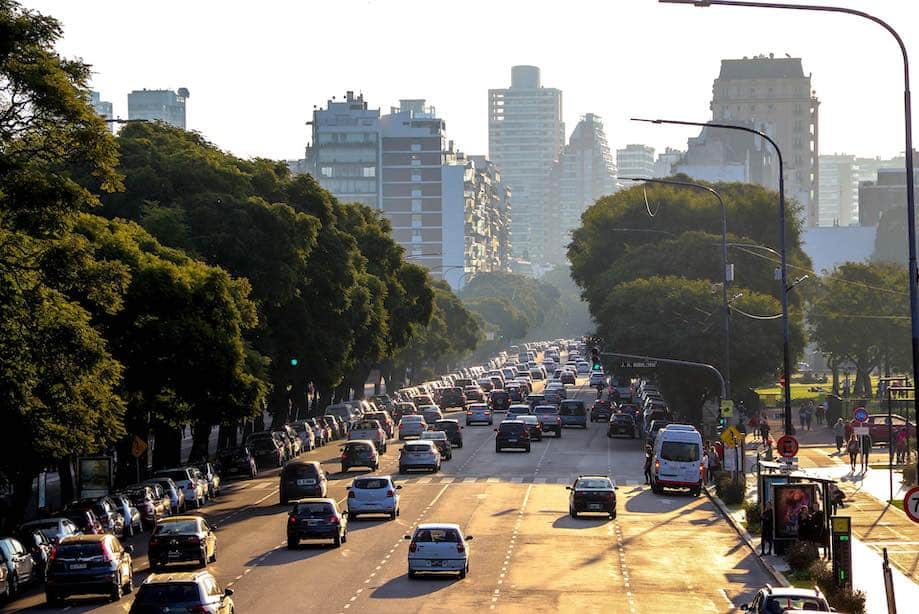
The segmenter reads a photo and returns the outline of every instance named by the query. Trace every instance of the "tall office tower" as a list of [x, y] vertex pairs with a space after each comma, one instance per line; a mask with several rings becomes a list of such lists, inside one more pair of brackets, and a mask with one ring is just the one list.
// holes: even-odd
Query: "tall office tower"
[[620, 180], [625, 177], [654, 178], [655, 169], [654, 148], [646, 145], [638, 144], [629, 144], [623, 149], [616, 150], [616, 166], [621, 188], [629, 188], [634, 182]]
[[136, 90], [128, 93], [128, 117], [132, 120], [162, 121], [182, 129], [186, 129], [186, 103], [189, 93], [188, 88], [179, 88], [178, 91], [168, 90]]
[[[114, 119], [112, 102], [101, 100], [101, 93], [94, 91], [90, 91], [90, 103], [97, 114], [104, 119]], [[114, 123], [110, 121], [107, 125], [110, 131], [114, 133]]]
[[819, 207], [818, 226], [841, 226], [858, 225], [859, 220], [858, 205], [858, 168], [855, 163], [855, 156], [845, 154], [819, 155]]
[[819, 103], [812, 88], [811, 75], [804, 75], [801, 58], [776, 58], [772, 54], [750, 58], [722, 60], [720, 74], [714, 81], [711, 108], [714, 120], [721, 122], [751, 122], [759, 128], [765, 128], [781, 149], [784, 165], [786, 196], [797, 199], [805, 211], [805, 224], [810, 227], [817, 226], [819, 219], [818, 109]]
[[511, 225], [513, 256], [537, 263], [544, 262], [547, 242], [561, 240], [552, 229], [556, 207], [549, 202], [550, 174], [564, 144], [565, 132], [562, 117], [562, 93], [559, 89], [541, 87], [539, 68], [534, 66], [514, 66], [511, 70], [511, 88], [489, 90], [489, 158], [501, 171], [503, 178], [513, 190], [514, 210]]
[[556, 238], [547, 244], [547, 259], [550, 264], [559, 265], [567, 262], [566, 250], [573, 230], [579, 226], [582, 213], [600, 198], [616, 191], [616, 170], [604, 130], [602, 120], [596, 115], [588, 113], [578, 123], [553, 170], [552, 183], [553, 190], [551, 199], [558, 211], [558, 225], [552, 228]]
[[662, 178], [671, 176], [673, 173], [673, 165], [678, 163], [687, 152], [669, 147], [668, 146], [664, 152], [659, 153], [655, 162], [653, 178]]

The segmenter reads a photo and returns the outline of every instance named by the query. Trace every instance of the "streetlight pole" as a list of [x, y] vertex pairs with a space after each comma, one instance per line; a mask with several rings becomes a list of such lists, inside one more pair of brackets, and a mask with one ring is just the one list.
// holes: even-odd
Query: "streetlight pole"
[[722, 302], [725, 338], [724, 347], [724, 359], [725, 399], [730, 399], [731, 391], [731, 338], [730, 311], [728, 301], [728, 281], [727, 243], [726, 207], [720, 193], [711, 187], [696, 183], [683, 181], [630, 177], [623, 177], [624, 180], [687, 187], [708, 192], [716, 197], [721, 207], [721, 229], [722, 239], [721, 243], [722, 275]]
[[791, 416], [790, 364], [788, 302], [787, 261], [786, 238], [786, 209], [784, 193], [784, 175], [783, 160], [780, 148], [776, 142], [764, 132], [744, 126], [717, 123], [713, 122], [696, 122], [661, 119], [650, 119], [632, 118], [633, 121], [640, 121], [658, 124], [670, 124], [719, 128], [743, 131], [757, 135], [770, 143], [776, 151], [778, 159], [779, 175], [779, 242], [781, 278], [782, 289], [781, 294], [783, 337], [783, 381], [784, 401], [784, 427], [785, 433], [791, 435], [795, 432]]
[[[756, 8], [839, 13], [851, 15], [872, 21], [886, 30], [895, 40], [901, 51], [904, 77], [904, 111], [905, 157], [909, 262], [908, 268], [911, 324], [911, 340], [913, 371], [913, 382], [919, 384], [919, 283], [917, 267], [916, 223], [912, 129], [911, 94], [909, 80], [909, 63], [907, 50], [901, 37], [893, 27], [878, 17], [862, 11], [845, 7], [746, 1], [708, 0], [660, 0], [658, 2], [676, 4], [692, 4], [701, 8], [713, 5]], [[919, 395], [914, 395], [914, 412], [919, 416]], [[917, 420], [916, 434], [919, 439], [919, 420]], [[917, 455], [917, 469], [919, 469], [919, 455]]]

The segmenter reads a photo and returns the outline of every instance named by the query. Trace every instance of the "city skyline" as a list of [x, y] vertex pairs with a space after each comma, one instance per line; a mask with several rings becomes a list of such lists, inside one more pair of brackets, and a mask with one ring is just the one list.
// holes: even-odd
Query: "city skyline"
[[[662, 152], [666, 146], [683, 148], [693, 132], [674, 127], [650, 129], [627, 121], [631, 115], [658, 116], [704, 121], [710, 118], [711, 89], [722, 60], [772, 53], [802, 58], [821, 100], [821, 150], [890, 158], [902, 152], [902, 78], [898, 51], [881, 29], [845, 16], [824, 17], [839, 39], [853, 43], [830, 48], [813, 35], [821, 17], [801, 14], [791, 21], [782, 12], [663, 6], [651, 1], [617, 2], [602, 6], [575, 2], [549, 18], [556, 5], [545, 3], [521, 13], [513, 1], [493, 6], [474, 1], [449, 11], [448, 23], [459, 32], [474, 24], [489, 42], [459, 54], [436, 54], [416, 58], [408, 72], [392, 61], [418, 44], [440, 43], [443, 31], [425, 26], [424, 15], [392, 10], [396, 2], [357, 1], [307, 7], [277, 5], [254, 15], [241, 4], [220, 5], [220, 28], [191, 27], [213, 18], [214, 4], [192, 5], [166, 2], [157, 13], [106, 1], [77, 6], [60, 0], [31, 0], [26, 6], [60, 19], [65, 32], [58, 49], [65, 57], [80, 57], [93, 66], [92, 88], [114, 103], [115, 116], [127, 117], [127, 92], [142, 88], [171, 88], [180, 83], [196, 92], [188, 107], [188, 126], [221, 147], [243, 157], [300, 158], [309, 136], [308, 122], [313, 106], [353, 89], [385, 106], [407, 96], [425, 97], [447, 121], [450, 136], [467, 152], [487, 152], [487, 89], [505, 82], [511, 65], [529, 64], [541, 67], [544, 82], [565, 92], [564, 120], [570, 131], [585, 112], [603, 116], [612, 148], [643, 142]], [[335, 62], [322, 61], [323, 54], [305, 54], [299, 27], [317, 20], [340, 19], [345, 13], [355, 16], [346, 32], [356, 40], [386, 43], [385, 53], [370, 56], [363, 45], [335, 53]], [[871, 3], [870, 10], [898, 24], [907, 44], [919, 38], [919, 9], [890, 0]], [[342, 29], [309, 29], [311, 45], [339, 49]], [[116, 10], [126, 24], [142, 17], [145, 29], [105, 29], [103, 16]], [[643, 53], [641, 73], [624, 67], [621, 54]], [[413, 32], [411, 37], [382, 35], [387, 26], [394, 32]], [[548, 36], [561, 38], [562, 45], [540, 44]], [[181, 44], [162, 45], [164, 31]], [[865, 3], [841, 1], [844, 5], [865, 9]], [[487, 9], [488, 21], [476, 16]], [[589, 8], [591, 19], [579, 15]]]

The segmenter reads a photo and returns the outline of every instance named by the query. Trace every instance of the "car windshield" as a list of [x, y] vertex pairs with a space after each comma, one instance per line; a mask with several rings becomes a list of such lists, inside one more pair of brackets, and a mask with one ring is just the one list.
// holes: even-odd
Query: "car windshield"
[[432, 447], [425, 445], [411, 444], [413, 445], [408, 445], [404, 446], [404, 450], [415, 453], [416, 452], [430, 452]]
[[552, 406], [536, 406], [533, 411], [534, 414], [545, 415], [556, 415], [560, 412], [558, 409]]
[[618, 414], [613, 417], [615, 422], [625, 422], [632, 423], [633, 421], [632, 416], [625, 414]]
[[767, 600], [765, 611], [771, 614], [781, 614], [787, 610], [828, 611], [822, 600], [816, 598], [804, 597], [795, 597], [784, 596], [780, 597], [772, 597]]
[[315, 466], [311, 465], [305, 465], [296, 464], [292, 465], [288, 465], [285, 468], [287, 473], [296, 477], [316, 477], [317, 473]]
[[167, 477], [171, 479], [176, 482], [185, 481], [189, 480], [186, 470], [173, 470], [175, 471], [162, 472], [158, 473], [157, 477]]
[[91, 543], [64, 543], [59, 545], [54, 559], [70, 560], [77, 559], [88, 559], [100, 557], [104, 554], [102, 548], [101, 543], [97, 542]]
[[296, 506], [294, 511], [299, 516], [308, 516], [312, 517], [332, 515], [333, 511], [331, 505], [324, 503], [301, 503]]
[[666, 441], [662, 443], [660, 455], [664, 460], [679, 462], [693, 462], [700, 460], [700, 447], [697, 443], [689, 442]]
[[367, 444], [358, 444], [350, 443], [345, 448], [345, 453], [364, 453], [369, 452], [372, 446]]
[[388, 480], [378, 479], [365, 479], [363, 480], [356, 480], [352, 483], [354, 488], [363, 490], [388, 488], [390, 485]]
[[199, 529], [197, 520], [180, 520], [176, 521], [162, 521], [157, 527], [154, 534], [159, 535], [175, 535], [191, 533], [196, 533]]
[[612, 485], [607, 479], [597, 479], [590, 478], [586, 479], [579, 479], [576, 484], [576, 489], [610, 489]]
[[514, 432], [520, 432], [525, 428], [525, 424], [521, 423], [502, 423], [499, 427], [499, 431], [504, 433], [505, 432], [513, 433]]
[[422, 543], [455, 543], [459, 542], [459, 536], [455, 530], [449, 529], [419, 529], [415, 535], [414, 541]]
[[154, 583], [152, 584], [143, 584], [139, 589], [136, 599], [137, 602], [143, 604], [173, 604], [196, 603], [200, 601], [200, 592], [197, 583]]
[[445, 440], [447, 437], [445, 432], [441, 431], [427, 431], [421, 434], [421, 438], [428, 440]]

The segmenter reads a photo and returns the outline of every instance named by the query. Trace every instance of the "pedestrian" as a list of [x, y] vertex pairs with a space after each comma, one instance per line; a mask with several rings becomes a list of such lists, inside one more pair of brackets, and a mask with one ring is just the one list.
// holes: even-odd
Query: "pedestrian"
[[819, 549], [822, 549], [822, 556], [826, 559], [829, 550], [827, 540], [828, 535], [826, 529], [826, 523], [822, 512], [816, 504], [811, 507], [808, 521], [811, 540]]
[[847, 451], [849, 455], [851, 468], [852, 472], [854, 473], [856, 469], [856, 463], [858, 458], [859, 448], [859, 441], [854, 433], [848, 438]]
[[813, 401], [809, 401], [805, 409], [805, 418], [806, 428], [809, 432], [812, 428], [812, 423], [814, 411], [814, 406]]
[[721, 463], [721, 458], [717, 449], [714, 445], [709, 448], [708, 468], [709, 482], [713, 481], [715, 473], [720, 469]]
[[832, 515], [836, 515], [838, 508], [845, 507], [844, 501], [845, 499], [845, 493], [834, 483], [830, 483], [830, 500], [832, 508]]
[[861, 435], [861, 464], [863, 472], [867, 471], [869, 463], [872, 445], [872, 441], [869, 435]]
[[807, 409], [806, 404], [802, 403], [799, 409], [799, 421], [801, 430], [805, 430]]
[[760, 436], [763, 443], [766, 446], [769, 442], [771, 429], [769, 424], [767, 420], [763, 419], [760, 423]]
[[908, 434], [906, 428], [902, 428], [897, 431], [895, 439], [896, 463], [901, 464], [905, 463], [907, 448]]
[[709, 457], [709, 448], [707, 445], [703, 447], [703, 452], [701, 460], [702, 474], [702, 480], [704, 485], [708, 485], [709, 481], [708, 461]]
[[839, 417], [833, 427], [837, 450], [837, 455], [841, 455], [841, 451], [845, 441], [845, 426], [844, 422], [841, 417]]
[[815, 413], [815, 417], [817, 425], [821, 426], [828, 425], [826, 421], [826, 406], [825, 402], [822, 402], [816, 406]]
[[773, 553], [773, 544], [774, 522], [775, 517], [772, 499], [766, 502], [761, 514], [761, 548], [760, 553], [762, 556]]
[[753, 442], [758, 441], [760, 432], [759, 423], [760, 425], [758, 414], [754, 413], [749, 420], [748, 424], [753, 434]]
[[646, 485], [651, 483], [651, 469], [653, 457], [653, 450], [651, 445], [646, 445], [645, 452], [644, 472], [645, 480]]

